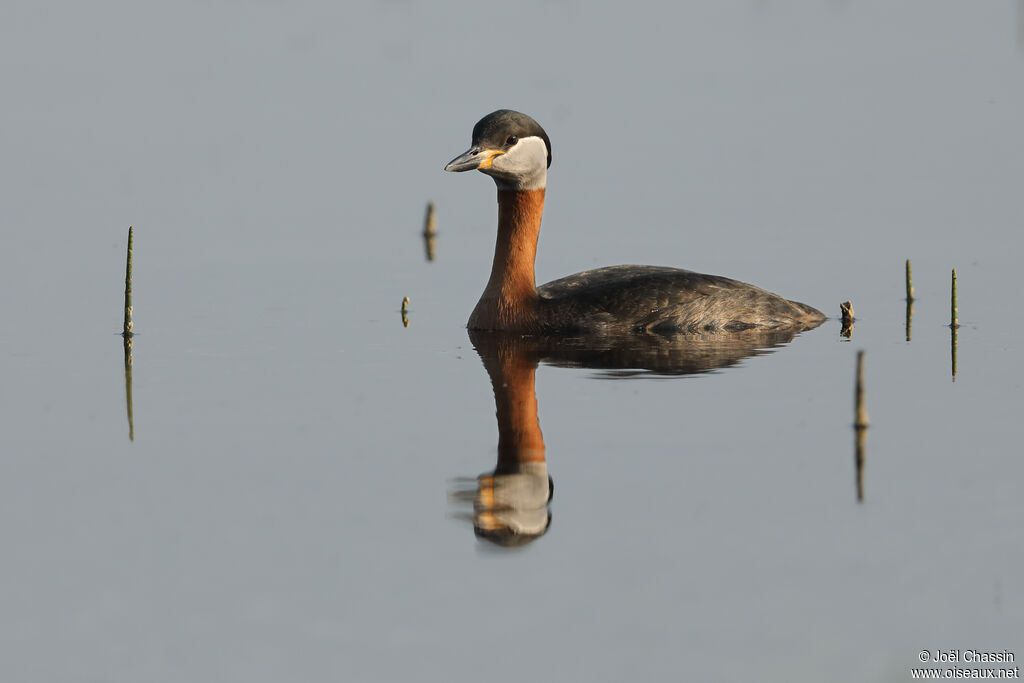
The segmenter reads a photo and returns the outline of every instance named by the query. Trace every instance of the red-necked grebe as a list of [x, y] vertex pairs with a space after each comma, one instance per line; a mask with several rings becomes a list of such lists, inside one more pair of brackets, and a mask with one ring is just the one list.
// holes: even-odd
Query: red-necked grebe
[[752, 329], [807, 329], [818, 325], [826, 318], [818, 310], [733, 279], [666, 267], [623, 265], [590, 270], [565, 277], [536, 288], [534, 266], [546, 188], [546, 172], [551, 163], [551, 143], [544, 129], [530, 116], [511, 110], [498, 110], [482, 118], [473, 128], [471, 148], [445, 165], [445, 171], [481, 170], [497, 183], [498, 235], [490, 279], [468, 322], [468, 328], [540, 334], [569, 334], [643, 332], [730, 332]]

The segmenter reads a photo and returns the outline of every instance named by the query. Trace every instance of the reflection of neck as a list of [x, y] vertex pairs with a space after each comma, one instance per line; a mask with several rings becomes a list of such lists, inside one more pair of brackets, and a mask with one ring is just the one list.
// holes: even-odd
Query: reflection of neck
[[494, 390], [497, 420], [499, 432], [497, 474], [517, 472], [523, 463], [545, 463], [545, 446], [538, 418], [538, 406], [535, 389], [536, 358], [522, 349], [506, 347], [493, 354], [482, 354]]
[[498, 190], [498, 231], [491, 275], [486, 287], [469, 320], [469, 327], [475, 329], [503, 330], [528, 332], [536, 329], [536, 305], [537, 297], [534, 275], [534, 265], [544, 203], [545, 188], [534, 190]]

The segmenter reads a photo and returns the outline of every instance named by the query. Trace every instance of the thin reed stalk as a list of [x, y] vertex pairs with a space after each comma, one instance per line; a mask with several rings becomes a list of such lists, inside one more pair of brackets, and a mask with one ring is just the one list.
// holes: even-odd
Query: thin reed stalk
[[133, 322], [132, 317], [133, 313], [132, 296], [132, 271], [133, 249], [133, 229], [130, 225], [128, 235], [125, 286], [124, 318], [122, 335], [127, 338], [133, 336]]

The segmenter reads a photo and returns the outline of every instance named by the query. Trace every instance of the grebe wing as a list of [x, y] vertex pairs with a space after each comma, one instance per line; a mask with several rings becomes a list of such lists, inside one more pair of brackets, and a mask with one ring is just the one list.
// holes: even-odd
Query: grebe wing
[[809, 328], [821, 323], [825, 318], [811, 307], [791, 301], [751, 285], [733, 279], [680, 269], [653, 266], [621, 265], [586, 271], [553, 281], [538, 288], [541, 306], [547, 310], [546, 320], [556, 328], [564, 320], [567, 327], [598, 331], [615, 329], [632, 331], [679, 332], [735, 331], [745, 329], [802, 326]]

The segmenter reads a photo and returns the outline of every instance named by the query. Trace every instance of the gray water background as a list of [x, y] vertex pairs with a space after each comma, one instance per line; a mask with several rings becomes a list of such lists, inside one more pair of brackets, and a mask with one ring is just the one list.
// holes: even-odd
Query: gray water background
[[[0, 412], [0, 615], [0, 653], [6, 681], [551, 680], [906, 681], [921, 649], [1011, 650], [1024, 657], [1021, 323], [1017, 274], [1024, 222], [1024, 11], [1018, 2], [746, 2], [673, 5], [563, 2], [487, 3], [7, 3], [0, 27], [0, 232]], [[591, 267], [629, 262], [673, 265], [740, 278], [838, 315], [838, 302], [852, 299], [859, 317], [851, 343], [841, 340], [836, 319], [771, 354], [716, 373], [675, 379], [603, 380], [598, 372], [541, 366], [536, 376], [541, 420], [556, 490], [551, 531], [522, 552], [489, 553], [446, 501], [451, 479], [493, 469], [496, 438], [492, 389], [463, 327], [487, 276], [494, 236], [494, 184], [479, 174], [445, 175], [440, 167], [466, 148], [474, 121], [499, 106], [533, 114], [552, 136], [554, 157], [537, 268], [539, 282]], [[135, 225], [134, 442], [128, 441], [120, 328], [126, 226]], [[864, 502], [854, 492], [852, 383], [856, 350], [866, 350], [869, 430]], [[951, 267], [960, 273], [959, 376], [951, 382], [948, 287]], [[427, 200], [439, 207], [438, 261], [426, 263], [418, 234]], [[903, 262], [913, 258], [917, 295], [912, 342], [904, 340]], [[396, 312], [404, 295], [412, 299], [407, 330]]]

